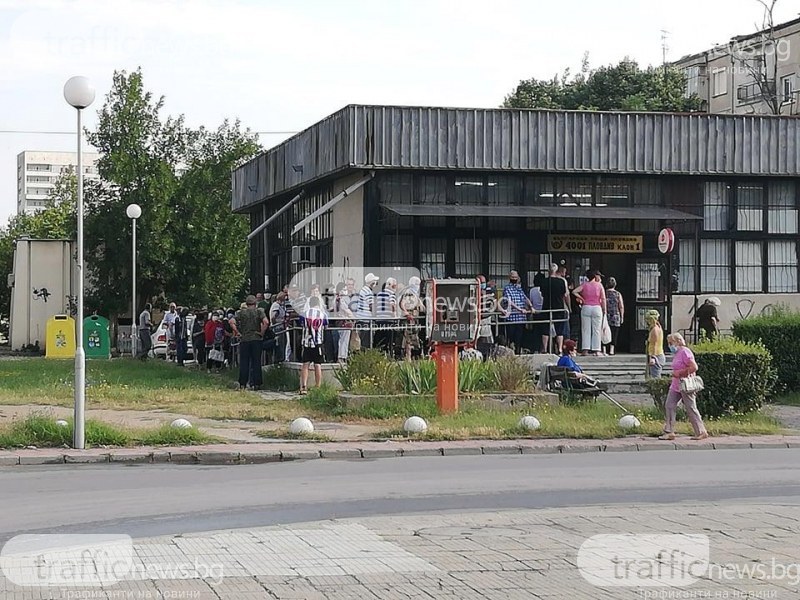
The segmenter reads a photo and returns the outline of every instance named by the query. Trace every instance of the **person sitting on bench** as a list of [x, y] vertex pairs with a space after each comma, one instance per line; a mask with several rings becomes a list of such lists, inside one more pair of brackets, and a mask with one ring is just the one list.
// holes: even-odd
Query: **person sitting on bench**
[[572, 381], [572, 385], [577, 389], [584, 388], [594, 388], [598, 386], [598, 381], [585, 374], [580, 366], [575, 362], [574, 358], [577, 354], [577, 345], [574, 340], [568, 339], [563, 342], [562, 356], [558, 360], [557, 366], [566, 368]]

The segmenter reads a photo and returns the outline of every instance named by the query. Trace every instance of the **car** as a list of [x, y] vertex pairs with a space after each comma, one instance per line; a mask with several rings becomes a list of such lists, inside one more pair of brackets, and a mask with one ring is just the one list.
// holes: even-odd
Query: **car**
[[[170, 349], [168, 341], [168, 324], [163, 318], [151, 336], [151, 345], [150, 356], [155, 358], [175, 360], [175, 348]], [[192, 343], [191, 334], [187, 335], [187, 348], [185, 362], [189, 362], [194, 361], [194, 351]], [[195, 315], [188, 315], [186, 329], [191, 333], [195, 318]]]

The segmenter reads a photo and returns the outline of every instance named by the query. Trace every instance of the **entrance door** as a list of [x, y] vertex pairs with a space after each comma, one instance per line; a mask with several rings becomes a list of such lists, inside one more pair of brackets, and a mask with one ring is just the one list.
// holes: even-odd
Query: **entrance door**
[[[557, 264], [566, 266], [567, 270], [570, 291], [585, 280], [586, 270], [599, 269], [604, 275], [603, 284], [607, 286], [609, 277], [614, 277], [617, 282], [617, 289], [622, 295], [625, 308], [625, 317], [618, 336], [617, 352], [632, 352], [639, 353], [643, 351], [637, 344], [635, 340], [635, 334], [636, 264], [636, 256], [628, 254], [589, 254], [585, 255], [571, 254], [554, 254], [553, 259]], [[577, 341], [580, 337], [580, 308], [573, 301], [571, 325], [571, 337]]]

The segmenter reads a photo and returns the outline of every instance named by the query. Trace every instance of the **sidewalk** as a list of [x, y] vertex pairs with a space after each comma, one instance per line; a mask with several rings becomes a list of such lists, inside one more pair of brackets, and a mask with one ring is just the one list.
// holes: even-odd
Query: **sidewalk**
[[[310, 600], [343, 599], [404, 600], [430, 598], [474, 600], [639, 600], [650, 598], [797, 598], [796, 542], [800, 512], [797, 506], [772, 503], [697, 503], [600, 506], [368, 517], [147, 538], [131, 541], [131, 564], [117, 563], [127, 568], [102, 569], [108, 561], [100, 560], [70, 574], [76, 586], [63, 596], [54, 588], [20, 587], [0, 574], [0, 596], [22, 600], [46, 598], [188, 598], [199, 600], [301, 599]], [[644, 560], [646, 540], [654, 537], [676, 550], [658, 563]], [[639, 571], [609, 571], [610, 551], [642, 559]], [[601, 535], [625, 535], [623, 542], [606, 541], [608, 551], [595, 555], [583, 545]], [[101, 589], [80, 584], [99, 572], [115, 574]], [[618, 545], [633, 540], [633, 550]], [[16, 577], [31, 575], [16, 568]], [[679, 534], [696, 533], [690, 541]]]
[[237, 465], [315, 459], [338, 459], [355, 460], [397, 457], [517, 454], [557, 454], [603, 452], [625, 452], [671, 450], [781, 449], [800, 448], [800, 436], [723, 436], [700, 441], [692, 441], [687, 437], [668, 442], [649, 437], [637, 436], [607, 440], [527, 439], [505, 440], [477, 440], [442, 442], [432, 442], [393, 440], [382, 442], [305, 442], [279, 441], [263, 443], [225, 444], [180, 447], [96, 448], [81, 451], [63, 448], [0, 451], [0, 466], [66, 464], [102, 464], [106, 463]]

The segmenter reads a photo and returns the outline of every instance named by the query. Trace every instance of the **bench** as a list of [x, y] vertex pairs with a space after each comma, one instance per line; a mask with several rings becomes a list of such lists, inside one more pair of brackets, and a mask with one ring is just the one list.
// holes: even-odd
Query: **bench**
[[547, 379], [546, 390], [561, 395], [571, 395], [579, 398], [596, 400], [599, 395], [604, 391], [604, 386], [601, 384], [595, 387], [584, 387], [580, 386], [574, 373], [565, 367], [553, 366], [547, 366]]

